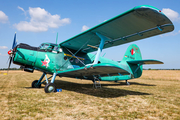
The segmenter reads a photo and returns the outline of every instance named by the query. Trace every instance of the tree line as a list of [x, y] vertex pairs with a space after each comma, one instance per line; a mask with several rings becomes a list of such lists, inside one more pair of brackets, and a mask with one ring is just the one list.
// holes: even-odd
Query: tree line
[[[143, 67], [143, 70], [180, 70], [180, 69], [154, 69], [148, 68], [150, 69], [144, 69]], [[9, 70], [21, 70], [21, 68], [9, 68]], [[0, 70], [8, 70], [8, 68], [0, 68]]]
[[180, 69], [154, 69], [148, 68], [150, 69], [144, 69], [143, 67], [143, 70], [180, 70]]
[[[21, 70], [21, 68], [9, 68], [9, 70]], [[8, 68], [0, 68], [0, 70], [8, 70]]]

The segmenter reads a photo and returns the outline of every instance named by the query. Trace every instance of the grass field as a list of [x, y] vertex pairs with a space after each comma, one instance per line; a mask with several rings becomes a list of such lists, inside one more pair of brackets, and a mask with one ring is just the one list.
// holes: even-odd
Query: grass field
[[38, 80], [42, 73], [39, 72], [29, 73], [21, 71], [10, 71], [8, 75], [3, 75], [1, 70], [0, 79], [0, 119], [43, 119], [47, 120], [54, 119], [64, 120], [69, 119], [94, 119], [100, 120], [107, 119], [148, 119], [152, 120], [163, 119], [180, 119], [180, 71], [160, 70], [145, 70], [141, 78], [129, 81], [131, 85], [127, 86], [124, 81], [116, 83], [114, 82], [101, 82], [103, 88], [99, 89], [94, 89], [91, 81], [73, 79], [69, 78], [64, 78], [56, 77], [55, 83], [58, 88], [62, 88], [62, 92], [53, 93], [47, 94], [44, 91], [44, 85], [39, 89], [35, 89], [31, 88], [31, 84], [33, 80]]

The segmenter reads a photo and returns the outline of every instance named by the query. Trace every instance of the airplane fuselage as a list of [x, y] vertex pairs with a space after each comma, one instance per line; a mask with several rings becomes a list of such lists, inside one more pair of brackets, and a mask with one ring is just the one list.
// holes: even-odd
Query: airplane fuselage
[[[52, 74], [53, 73], [56, 71], [63, 71], [68, 69], [72, 69], [82, 67], [93, 62], [95, 58], [95, 55], [91, 53], [83, 53], [81, 52], [76, 54], [73, 50], [70, 50], [63, 47], [58, 46], [57, 44], [47, 43], [42, 43], [40, 47], [33, 47], [26, 44], [20, 43], [22, 44], [17, 45], [16, 49], [16, 53], [13, 60], [14, 64], [17, 64], [23, 66], [25, 71], [33, 72], [34, 69], [42, 71], [48, 73]], [[101, 56], [98, 63], [107, 63], [120, 64], [116, 61], [115, 61], [102, 57]], [[52, 48], [44, 47], [44, 49], [42, 45], [47, 46], [53, 46]]]

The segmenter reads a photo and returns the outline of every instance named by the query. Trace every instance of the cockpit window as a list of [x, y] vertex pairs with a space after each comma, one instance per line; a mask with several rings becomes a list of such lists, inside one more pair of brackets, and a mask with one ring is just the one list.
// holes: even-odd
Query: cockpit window
[[39, 49], [44, 50], [50, 52], [57, 53], [61, 52], [59, 50], [59, 48], [57, 44], [46, 43], [42, 43], [39, 47]]
[[46, 49], [50, 46], [48, 44], [46, 44], [42, 46], [41, 45], [40, 49]]
[[42, 44], [38, 47], [40, 48], [45, 44]]

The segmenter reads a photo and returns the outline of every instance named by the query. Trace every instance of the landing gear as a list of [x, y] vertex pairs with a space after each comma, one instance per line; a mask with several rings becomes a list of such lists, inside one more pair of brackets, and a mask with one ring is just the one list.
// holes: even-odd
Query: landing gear
[[54, 83], [55, 79], [57, 74], [55, 73], [54, 72], [51, 80], [51, 83], [47, 83], [44, 89], [45, 92], [47, 93], [56, 92], [56, 87]]
[[118, 81], [116, 80], [113, 82], [118, 83]]
[[[32, 84], [32, 88], [40, 88], [41, 87], [41, 83], [42, 85], [45, 81], [46, 83], [46, 87], [45, 85], [44, 91], [47, 93], [56, 92], [56, 87], [54, 83], [55, 79], [57, 74], [55, 73], [53, 73], [53, 75], [51, 77], [47, 78], [45, 71], [39, 80], [37, 80], [33, 81]], [[45, 77], [47, 79], [42, 82], [42, 79]], [[49, 79], [52, 78], [50, 83], [49, 84]]]
[[38, 80], [36, 80], [32, 82], [32, 88], [40, 88], [41, 86], [41, 84], [39, 84]]
[[126, 84], [129, 85], [131, 84], [126, 80]]
[[100, 88], [101, 88], [101, 84], [99, 78], [98, 78], [94, 76], [93, 84], [94, 82], [93, 87], [93, 88], [97, 88], [95, 89]]
[[44, 89], [45, 92], [47, 93], [56, 92], [56, 87], [54, 83], [50, 83], [46, 84], [46, 85]]

